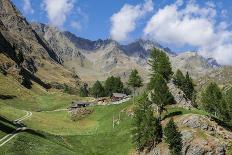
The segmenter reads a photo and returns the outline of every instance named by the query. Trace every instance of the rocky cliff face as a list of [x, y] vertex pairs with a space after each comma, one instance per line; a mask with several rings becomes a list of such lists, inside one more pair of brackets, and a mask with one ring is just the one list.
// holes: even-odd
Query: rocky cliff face
[[[182, 152], [183, 155], [225, 155], [226, 153], [227, 148], [230, 144], [232, 137], [232, 135], [230, 131], [217, 124], [215, 121], [205, 116], [203, 116], [195, 114], [185, 114], [187, 115], [177, 116], [174, 119], [178, 127], [181, 132], [183, 145]], [[163, 142], [158, 145], [150, 152], [147, 154], [152, 155], [170, 155], [169, 148], [168, 150], [168, 145]], [[164, 125], [167, 123], [167, 119], [161, 123]]]
[[[56, 72], [56, 75], [64, 82], [66, 78], [62, 77], [64, 73], [67, 73], [67, 77], [70, 75], [70, 78], [67, 78], [69, 83], [72, 78], [72, 74], [60, 65], [62, 62], [58, 55], [49, 47], [48, 43], [35, 32], [32, 27], [16, 8], [10, 0], [1, 0], [0, 3], [0, 50], [1, 54], [0, 56], [3, 61], [0, 62], [1, 69], [10, 74], [16, 77], [23, 85], [26, 82], [27, 87], [31, 87], [32, 81], [37, 83], [47, 88], [47, 82], [55, 81], [56, 80], [52, 77], [54, 73], [51, 72]], [[44, 67], [46, 65], [47, 69]], [[51, 70], [46, 70], [49, 68]], [[55, 71], [51, 71], [55, 69]]]
[[[66, 67], [70, 69], [74, 69], [80, 76], [88, 81], [95, 80], [104, 80], [107, 76], [112, 75], [117, 75], [122, 77], [126, 79], [131, 69], [137, 68], [143, 76], [145, 82], [148, 78], [148, 73], [149, 67], [147, 64], [147, 60], [150, 54], [150, 51], [154, 48], [158, 48], [164, 50], [170, 58], [174, 70], [179, 69], [183, 70], [184, 72], [188, 71], [192, 76], [197, 77], [202, 76], [202, 74], [206, 74], [219, 67], [215, 60], [211, 59], [206, 59], [199, 55], [195, 52], [188, 52], [180, 54], [179, 55], [174, 53], [169, 49], [163, 47], [157, 43], [149, 40], [140, 39], [127, 45], [122, 45], [115, 41], [109, 39], [105, 40], [99, 40], [93, 41], [86, 39], [80, 38], [69, 32], [63, 32], [56, 28], [42, 24], [33, 23], [33, 28], [40, 36], [44, 38], [56, 53], [58, 55], [63, 59], [63, 63]], [[90, 78], [90, 76], [94, 76], [96, 78]]]

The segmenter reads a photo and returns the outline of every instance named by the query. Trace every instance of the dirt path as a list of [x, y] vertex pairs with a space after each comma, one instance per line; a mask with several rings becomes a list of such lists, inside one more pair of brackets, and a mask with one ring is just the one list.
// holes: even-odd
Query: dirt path
[[20, 126], [22, 127], [19, 127], [13, 132], [5, 136], [1, 139], [0, 140], [0, 147], [7, 143], [8, 142], [12, 139], [21, 131], [27, 130], [26, 129], [26, 127], [23, 127], [22, 123], [21, 125], [21, 121], [22, 121], [32, 116], [32, 112], [25, 111], [26, 113], [26, 115], [15, 120], [12, 122], [16, 125]]

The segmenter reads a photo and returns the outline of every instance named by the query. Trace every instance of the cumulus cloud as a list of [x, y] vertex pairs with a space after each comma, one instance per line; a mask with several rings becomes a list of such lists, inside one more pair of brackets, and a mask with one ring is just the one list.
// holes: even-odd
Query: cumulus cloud
[[32, 7], [30, 0], [23, 0], [23, 11], [27, 14], [33, 14], [34, 13], [34, 9]]
[[81, 24], [80, 23], [76, 21], [72, 21], [71, 23], [71, 27], [72, 27], [77, 30], [81, 30], [82, 28]]
[[122, 7], [120, 11], [114, 14], [111, 18], [111, 27], [110, 34], [112, 38], [113, 39], [119, 41], [125, 41], [127, 38], [129, 33], [135, 30], [137, 21], [147, 13], [152, 11], [153, 9], [153, 4], [152, 0], [145, 0], [145, 3], [143, 4], [139, 4], [134, 6], [132, 5], [126, 4]]
[[66, 20], [68, 15], [69, 15], [74, 7], [74, 0], [43, 0], [43, 7], [47, 13], [48, 18], [51, 24], [56, 25], [54, 26], [62, 27]]
[[144, 30], [144, 34], [148, 37], [164, 43], [171, 44], [178, 46], [186, 46], [184, 45], [192, 46], [198, 48], [200, 54], [207, 57], [212, 57], [216, 59], [219, 63], [224, 64], [232, 64], [232, 40], [231, 38], [232, 32], [227, 30], [228, 24], [224, 21], [217, 23], [215, 19], [217, 15], [214, 3], [208, 3], [203, 7], [201, 7], [193, 1], [188, 2], [184, 8], [183, 6], [183, 2], [179, 1], [176, 3], [166, 6], [158, 11], [148, 22]]

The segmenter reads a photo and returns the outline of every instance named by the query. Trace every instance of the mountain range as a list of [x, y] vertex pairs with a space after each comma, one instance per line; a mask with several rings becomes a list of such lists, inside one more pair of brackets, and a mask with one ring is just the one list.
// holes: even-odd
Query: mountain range
[[134, 68], [138, 69], [140, 73], [143, 77], [145, 81], [149, 78], [148, 74], [149, 68], [147, 61], [148, 57], [149, 59], [150, 51], [154, 48], [162, 49], [169, 57], [173, 66], [174, 70], [179, 69], [183, 70], [184, 72], [189, 71], [192, 76], [197, 77], [202, 76], [202, 74], [206, 74], [216, 68], [221, 66], [213, 59], [207, 59], [201, 56], [196, 52], [185, 52], [178, 54], [174, 53], [168, 48], [162, 47], [159, 43], [149, 40], [139, 39], [133, 42], [126, 45], [123, 45], [115, 41], [110, 39], [104, 40], [98, 39], [100, 40], [93, 41], [86, 39], [80, 38], [70, 32], [60, 30], [56, 27], [51, 26], [39, 23], [32, 23], [33, 29], [38, 33], [40, 37], [44, 39], [63, 61], [62, 64], [67, 68], [74, 71], [83, 79], [90, 81], [96, 79], [100, 80], [104, 80], [107, 76], [114, 75], [119, 76], [126, 79], [130, 70]]

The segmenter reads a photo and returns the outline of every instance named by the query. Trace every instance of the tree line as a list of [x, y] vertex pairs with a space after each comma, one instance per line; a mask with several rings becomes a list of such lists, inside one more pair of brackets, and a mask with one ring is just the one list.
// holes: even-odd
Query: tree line
[[[174, 119], [170, 119], [165, 128], [163, 130], [161, 123], [162, 119], [161, 117], [166, 105], [174, 103], [174, 98], [170, 92], [167, 83], [169, 82], [173, 75], [171, 64], [167, 55], [163, 51], [158, 49], [153, 49], [151, 53], [148, 63], [151, 67], [150, 81], [147, 85], [147, 88], [145, 92], [140, 98], [134, 114], [133, 128], [132, 132], [133, 138], [133, 142], [135, 143], [138, 153], [144, 150], [145, 148], [149, 150], [158, 144], [164, 139], [168, 144], [171, 153], [177, 155], [181, 154], [182, 145], [181, 134], [178, 129], [173, 120]], [[155, 116], [154, 113], [155, 111], [152, 105], [156, 105], [157, 109], [156, 110], [157, 114]]]
[[82, 97], [85, 97], [92, 96], [96, 98], [110, 96], [112, 96], [113, 93], [124, 93], [128, 95], [131, 94], [131, 90], [126, 86], [125, 86], [121, 80], [121, 79], [122, 78], [118, 77], [111, 76], [107, 78], [106, 81], [102, 82], [101, 82], [97, 80], [90, 89], [87, 84], [84, 84], [80, 89], [80, 93], [78, 94]]
[[[166, 105], [174, 103], [174, 98], [170, 92], [167, 83], [172, 81], [184, 94], [184, 98], [192, 103], [193, 107], [201, 109], [209, 113], [210, 115], [215, 117], [230, 126], [232, 125], [232, 88], [222, 91], [219, 86], [215, 83], [210, 83], [201, 93], [197, 93], [193, 80], [187, 71], [185, 75], [178, 69], [175, 74], [172, 71], [171, 64], [167, 55], [161, 50], [157, 49], [153, 49], [149, 58], [148, 63], [151, 69], [150, 80], [148, 84], [145, 93], [139, 98], [135, 109], [134, 116], [132, 135], [133, 135], [133, 141], [136, 146], [138, 153], [143, 151], [145, 149], [149, 150], [164, 140], [168, 144], [171, 155], [181, 155], [182, 145], [182, 136], [177, 127], [172, 117], [168, 122], [163, 129], [161, 124], [162, 118], [162, 114], [165, 110]], [[197, 105], [196, 101], [201, 101]], [[156, 105], [156, 110], [155, 110], [153, 105]], [[197, 100], [198, 97], [201, 100]], [[157, 114], [153, 113], [157, 112]]]

